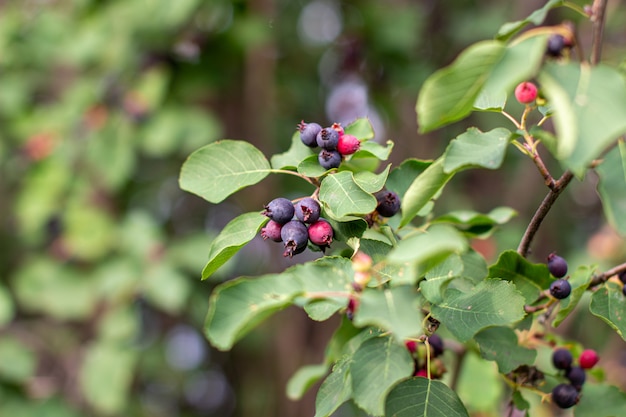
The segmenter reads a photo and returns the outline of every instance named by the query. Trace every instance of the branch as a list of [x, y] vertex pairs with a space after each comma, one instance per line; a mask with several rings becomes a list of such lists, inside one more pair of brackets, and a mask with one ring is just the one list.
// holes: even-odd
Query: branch
[[620, 273], [626, 271], [626, 263], [623, 263], [612, 268], [608, 270], [603, 273], [595, 275], [587, 288], [591, 288], [599, 285], [607, 281], [611, 277]]
[[600, 62], [602, 49], [602, 44], [603, 32], [605, 24], [605, 14], [607, 6], [607, 0], [594, 0], [592, 7], [592, 11], [593, 33], [592, 49], [590, 59], [591, 65], [596, 65]]

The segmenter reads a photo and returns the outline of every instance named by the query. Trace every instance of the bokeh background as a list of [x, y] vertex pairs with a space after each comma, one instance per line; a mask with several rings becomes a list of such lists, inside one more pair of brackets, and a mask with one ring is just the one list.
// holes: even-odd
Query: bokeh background
[[[439, 156], [449, 141], [473, 123], [485, 130], [508, 124], [500, 115], [482, 114], [427, 135], [417, 135], [415, 100], [424, 79], [476, 40], [492, 38], [502, 23], [523, 18], [544, 1], [456, 0], [174, 0], [0, 0], [0, 416], [67, 416], [190, 417], [313, 416], [314, 390], [300, 401], [289, 401], [284, 393], [287, 380], [299, 366], [321, 361], [326, 341], [337, 322], [311, 323], [302, 312], [291, 308], [260, 327], [229, 352], [214, 351], [201, 333], [211, 290], [219, 282], [238, 276], [277, 272], [291, 264], [316, 257], [313, 253], [285, 261], [278, 247], [256, 238], [208, 282], [199, 279], [211, 240], [236, 214], [259, 210], [276, 196], [298, 197], [313, 191], [297, 180], [274, 176], [216, 206], [178, 189], [178, 174], [182, 163], [193, 150], [221, 138], [248, 140], [269, 156], [286, 150], [299, 120], [328, 124], [369, 116], [379, 141], [394, 140], [393, 165], [409, 157], [425, 159]], [[500, 249], [515, 248], [527, 222], [546, 191], [534, 166], [512, 150], [500, 172], [466, 171], [448, 186], [436, 210], [468, 209], [487, 211], [504, 204], [519, 210], [519, 217], [489, 240], [475, 245], [492, 262]], [[538, 236], [530, 259], [540, 263], [551, 250], [567, 257], [572, 266], [592, 262], [603, 268], [625, 261], [624, 241], [605, 225], [592, 174], [585, 181], [574, 183], [555, 207]], [[598, 320], [582, 313], [558, 331], [602, 352], [607, 369], [622, 369], [626, 356], [623, 342]], [[610, 1], [604, 59], [623, 68], [626, 10], [622, 1]], [[575, 21], [584, 51], [589, 49], [590, 23], [568, 9], [549, 13], [547, 24]], [[361, 415], [346, 405], [336, 415]], [[546, 155], [550, 167], [559, 176], [561, 169]]]

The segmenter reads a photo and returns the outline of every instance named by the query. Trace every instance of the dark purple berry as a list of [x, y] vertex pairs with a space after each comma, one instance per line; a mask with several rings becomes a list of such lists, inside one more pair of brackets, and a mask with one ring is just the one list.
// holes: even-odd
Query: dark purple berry
[[618, 273], [618, 277], [620, 281], [624, 284], [626, 284], [626, 271], [621, 271], [623, 272]]
[[321, 130], [317, 135], [316, 140], [317, 146], [327, 150], [336, 150], [339, 140], [339, 134], [336, 130], [331, 127], [328, 127]]
[[319, 154], [318, 159], [319, 162], [322, 167], [327, 170], [330, 169], [337, 168], [341, 165], [342, 157], [339, 151], [322, 149]]
[[622, 292], [625, 297], [626, 295], [626, 284], [624, 284], [624, 286], [622, 288]]
[[579, 391], [581, 390], [586, 378], [585, 370], [581, 367], [577, 366], [573, 367], [566, 371], [565, 376], [570, 382], [572, 386], [573, 386]]
[[299, 201], [294, 204], [296, 218], [306, 223], [310, 224], [314, 223], [319, 219], [321, 208], [318, 202], [314, 199], [310, 197], [306, 197]]
[[428, 337], [428, 341], [431, 348], [431, 353], [433, 358], [436, 357], [440, 356], [444, 351], [444, 346], [442, 338], [438, 335], [436, 334], [432, 334], [432, 335]]
[[565, 45], [565, 39], [562, 35], [554, 34], [549, 37], [547, 44], [546, 52], [549, 56], [556, 57], [562, 56], [561, 55]]
[[332, 242], [334, 234], [332, 227], [328, 221], [321, 219], [316, 222], [310, 225], [308, 229], [308, 236], [310, 241], [314, 244], [319, 246], [323, 248], [328, 247]]
[[562, 383], [556, 386], [552, 391], [552, 399], [555, 404], [560, 408], [564, 409], [569, 408], [575, 405], [579, 400], [579, 393], [576, 388], [569, 384]]
[[293, 204], [290, 200], [285, 198], [280, 197], [270, 201], [265, 207], [265, 211], [261, 214], [265, 215], [271, 219], [280, 224], [285, 224], [293, 218], [294, 214], [294, 208]]
[[399, 211], [401, 202], [399, 197], [396, 192], [384, 190], [377, 193], [375, 195], [378, 204], [376, 209], [379, 215], [385, 217], [391, 217]]
[[549, 289], [550, 293], [554, 298], [561, 299], [567, 298], [571, 292], [571, 285], [567, 280], [563, 279], [558, 279], [552, 282]]
[[285, 251], [283, 255], [291, 257], [296, 254], [302, 252], [306, 247], [308, 240], [308, 230], [304, 223], [299, 220], [292, 220], [283, 225], [281, 232], [281, 238], [285, 247]]
[[570, 369], [573, 361], [573, 357], [571, 353], [568, 349], [563, 348], [555, 349], [552, 355], [552, 362], [555, 368], [562, 370], [566, 370]]
[[320, 125], [316, 123], [306, 123], [302, 120], [298, 125], [298, 130], [300, 133], [300, 138], [303, 143], [307, 146], [312, 148], [317, 147], [317, 134], [323, 129]]
[[266, 225], [266, 226], [261, 229], [261, 235], [264, 240], [268, 239], [272, 240], [276, 242], [282, 242], [281, 233], [282, 225], [274, 220], [270, 220]]
[[550, 273], [557, 278], [561, 278], [567, 274], [568, 267], [567, 263], [564, 258], [559, 256], [554, 253], [550, 253], [547, 258], [547, 265]]

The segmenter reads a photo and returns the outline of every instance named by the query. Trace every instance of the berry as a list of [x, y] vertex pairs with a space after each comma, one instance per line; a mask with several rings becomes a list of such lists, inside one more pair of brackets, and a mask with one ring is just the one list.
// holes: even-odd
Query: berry
[[410, 351], [408, 352], [415, 353], [417, 350], [417, 342], [414, 340], [406, 340], [405, 343], [405, 347]]
[[580, 354], [579, 361], [580, 367], [584, 369], [590, 369], [594, 367], [599, 361], [599, 357], [596, 351], [592, 349], [586, 349]]
[[308, 229], [308, 237], [311, 242], [321, 247], [327, 247], [331, 244], [334, 235], [332, 227], [328, 221], [321, 219], [316, 222], [310, 225]]
[[536, 99], [538, 91], [536, 85], [531, 82], [521, 82], [515, 89], [515, 96], [518, 101], [522, 104], [528, 104], [532, 102]]
[[555, 404], [560, 408], [564, 409], [569, 408], [573, 406], [578, 402], [579, 398], [579, 393], [577, 389], [569, 384], [562, 383], [556, 386], [552, 391], [552, 399]]
[[626, 295], [626, 284], [624, 284], [624, 286], [622, 288], [622, 292], [625, 297]]
[[378, 204], [376, 209], [379, 215], [386, 217], [391, 217], [399, 211], [400, 207], [400, 198], [395, 192], [391, 191], [381, 191], [375, 194]]
[[355, 298], [356, 297], [350, 296], [346, 310], [346, 316], [349, 320], [353, 320], [355, 312], [358, 307], [359, 301]]
[[296, 254], [302, 252], [306, 247], [308, 240], [308, 231], [304, 223], [299, 220], [292, 220], [283, 225], [281, 232], [281, 238], [285, 247], [285, 251], [283, 256], [287, 257], [287, 256], [291, 257]]
[[562, 53], [563, 49], [565, 45], [565, 39], [562, 35], [558, 34], [553, 34], [548, 39], [546, 51], [547, 55], [554, 57], [560, 57]]
[[554, 298], [561, 299], [567, 298], [571, 292], [571, 285], [567, 280], [563, 279], [558, 279], [550, 284], [550, 293]]
[[322, 148], [328, 150], [335, 150], [337, 147], [339, 139], [339, 133], [331, 127], [322, 129], [316, 136], [317, 145]]
[[578, 367], [573, 367], [568, 370], [565, 375], [570, 382], [572, 386], [573, 386], [579, 391], [581, 390], [586, 378], [585, 370], [581, 367], [577, 366]]
[[431, 354], [433, 358], [437, 357], [443, 354], [444, 348], [443, 340], [440, 336], [436, 334], [432, 334], [432, 335], [428, 337], [428, 341], [431, 348]]
[[270, 201], [265, 207], [265, 211], [261, 214], [265, 215], [276, 222], [280, 224], [285, 224], [293, 218], [294, 212], [294, 208], [293, 204], [290, 200], [285, 198], [280, 197]]
[[354, 153], [360, 149], [360, 142], [355, 136], [347, 134], [343, 134], [345, 135], [340, 136], [337, 147], [337, 149], [341, 155], [350, 155]]
[[550, 272], [554, 277], [561, 278], [567, 274], [568, 267], [567, 263], [564, 258], [560, 257], [554, 253], [549, 254], [547, 258], [547, 265]]
[[300, 133], [300, 138], [303, 143], [307, 146], [312, 148], [317, 147], [317, 134], [323, 129], [320, 125], [316, 123], [306, 123], [302, 120], [298, 125], [298, 130]]
[[344, 134], [344, 130], [340, 123], [333, 123], [331, 127], [333, 129], [338, 133], [340, 137]]
[[261, 235], [264, 240], [268, 239], [272, 240], [276, 242], [282, 242], [281, 233], [282, 225], [274, 220], [270, 220], [266, 225], [266, 226], [261, 229]]
[[318, 159], [319, 162], [322, 167], [327, 170], [330, 169], [337, 168], [340, 166], [342, 158], [340, 153], [335, 150], [330, 150], [322, 149], [319, 154]]
[[416, 377], [419, 377], [428, 378], [428, 374], [426, 369], [420, 369], [414, 373], [415, 378]]
[[306, 197], [299, 201], [294, 205], [295, 213], [296, 218], [297, 218], [305, 223], [315, 223], [319, 218], [321, 209], [319, 203], [314, 199], [310, 197]]
[[624, 284], [626, 284], [626, 271], [621, 271], [618, 275], [619, 280]]
[[552, 358], [552, 362], [555, 368], [562, 370], [566, 370], [570, 369], [573, 361], [573, 357], [570, 351], [563, 348], [559, 348], [553, 351]]

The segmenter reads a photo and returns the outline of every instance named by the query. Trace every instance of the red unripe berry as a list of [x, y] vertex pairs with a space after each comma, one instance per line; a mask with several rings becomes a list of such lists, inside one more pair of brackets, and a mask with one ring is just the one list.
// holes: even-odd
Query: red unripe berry
[[415, 353], [417, 350], [417, 342], [414, 340], [406, 340], [405, 343], [406, 348], [410, 351], [408, 352]]
[[354, 135], [344, 134], [340, 136], [338, 144], [337, 149], [341, 155], [350, 155], [354, 153], [360, 149], [360, 142]]
[[344, 134], [344, 130], [340, 123], [339, 123], [336, 122], [332, 124], [331, 128], [338, 132], [340, 136], [340, 137]]
[[522, 104], [528, 104], [534, 101], [537, 97], [538, 91], [536, 85], [531, 82], [522, 82], [516, 87], [515, 92], [515, 96], [518, 101]]
[[419, 377], [428, 378], [428, 374], [426, 369], [419, 369], [418, 371], [414, 373], [415, 378], [416, 377]]
[[328, 247], [332, 243], [333, 235], [334, 235], [332, 227], [326, 220], [320, 219], [314, 223], [309, 226], [308, 231], [308, 237], [311, 242], [319, 246]]
[[596, 351], [592, 349], [585, 349], [581, 354], [579, 358], [579, 364], [581, 368], [586, 369], [590, 369], [594, 367], [599, 361], [599, 357]]

